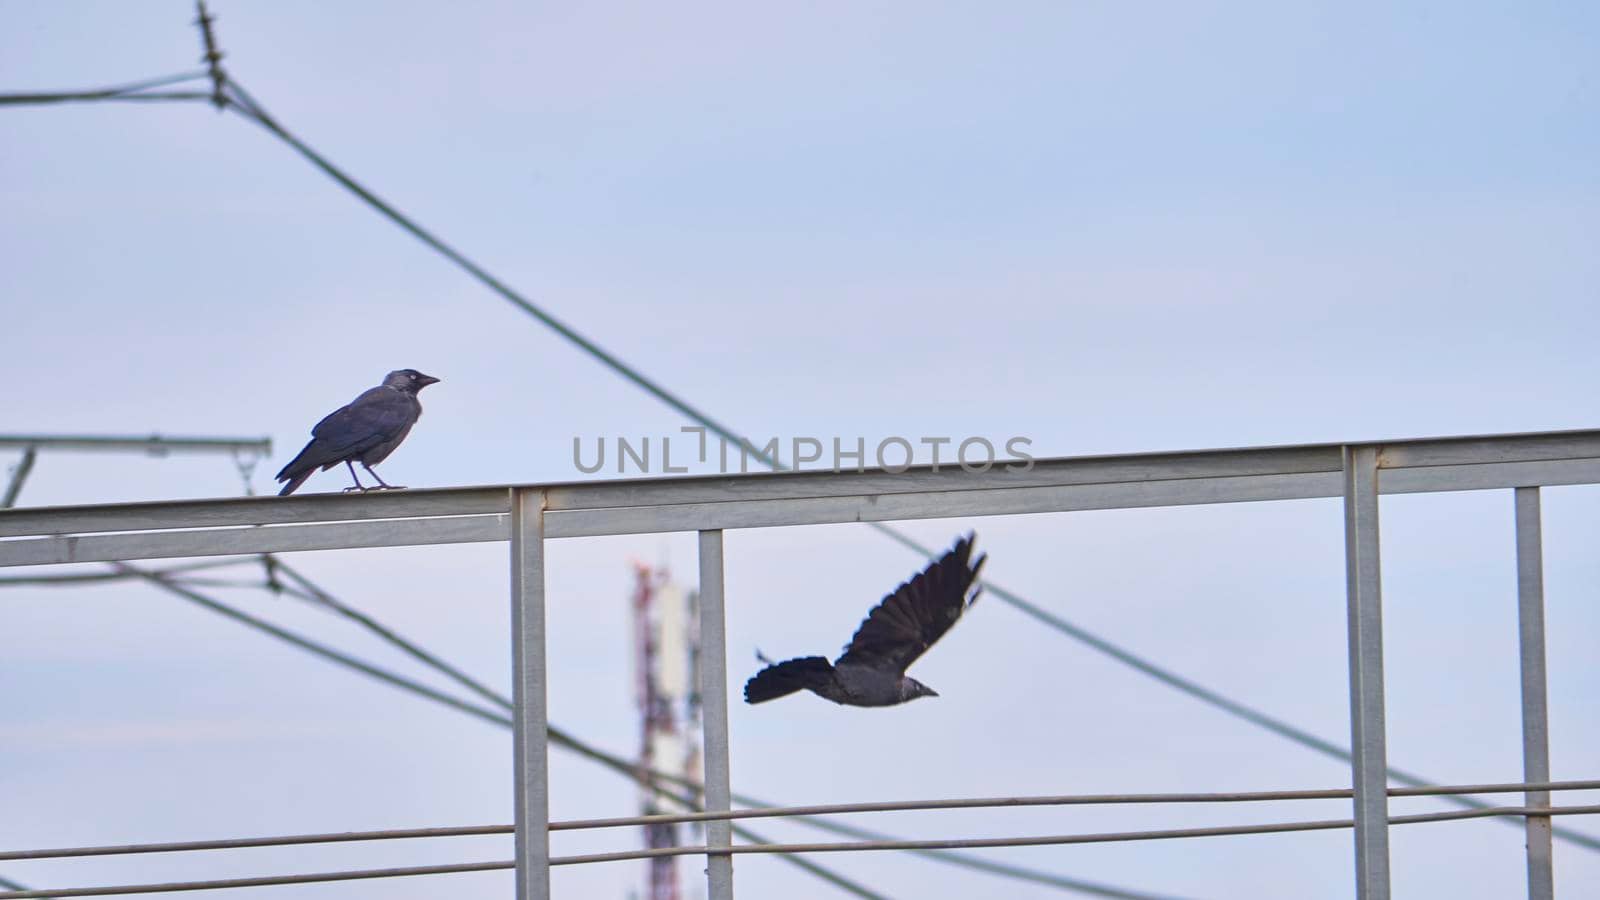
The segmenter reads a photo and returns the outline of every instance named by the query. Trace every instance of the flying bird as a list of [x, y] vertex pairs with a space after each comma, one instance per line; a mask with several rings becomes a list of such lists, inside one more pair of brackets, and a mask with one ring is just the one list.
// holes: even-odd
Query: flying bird
[[745, 683], [745, 701], [755, 705], [805, 689], [837, 704], [868, 707], [897, 705], [924, 696], [939, 696], [933, 689], [905, 675], [905, 670], [933, 645], [978, 598], [982, 587], [973, 588], [987, 554], [969, 563], [975, 536], [970, 533], [944, 555], [886, 597], [868, 614], [843, 652], [833, 663], [819, 656], [797, 658], [773, 664], [758, 652], [758, 658], [770, 664]]
[[[400, 488], [384, 482], [371, 467], [383, 461], [399, 446], [423, 412], [417, 395], [423, 388], [440, 380], [410, 368], [389, 372], [382, 384], [364, 392], [349, 404], [328, 415], [312, 429], [313, 438], [300, 453], [277, 474], [276, 481], [286, 482], [278, 496], [285, 496], [296, 490], [319, 468], [325, 471], [342, 462], [346, 464], [355, 483], [345, 491]], [[358, 461], [382, 487], [369, 488], [361, 483], [352, 465]]]

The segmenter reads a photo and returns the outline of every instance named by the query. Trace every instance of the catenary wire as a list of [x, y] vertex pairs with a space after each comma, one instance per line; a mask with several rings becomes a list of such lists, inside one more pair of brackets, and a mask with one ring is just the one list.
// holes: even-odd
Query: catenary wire
[[[922, 849], [986, 848], [1071, 845], [1267, 834], [1351, 828], [1352, 819], [1294, 822], [1104, 833], [934, 840], [907, 840], [839, 843], [746, 844], [714, 850], [735, 855], [891, 851]], [[484, 871], [515, 868], [511, 860], [469, 863], [185, 882], [26, 891], [0, 892], [0, 900], [22, 900], [26, 898], [99, 896], [201, 890]], [[1563, 807], [1494, 807], [1478, 810], [1459, 810], [1389, 817], [1391, 825], [1417, 824], [1494, 817], [1513, 818], [1600, 814], [1600, 805]], [[550, 865], [557, 866], [707, 854], [713, 847], [685, 846], [557, 857], [551, 858]]]
[[[324, 590], [301, 573], [274, 557], [268, 557], [276, 568], [298, 584], [304, 598], [335, 610], [366, 628], [374, 634], [491, 702], [508, 711], [514, 709], [510, 699], [490, 688]], [[947, 851], [915, 851], [926, 858], [987, 873], [1090, 895], [1125, 900], [1161, 900], [1154, 895], [1081, 879]], [[622, 758], [585, 744], [558, 728], [550, 725], [548, 732], [553, 742], [632, 779], [643, 775], [650, 788], [692, 808], [697, 806], [680, 795], [665, 791], [661, 785], [669, 784], [697, 795], [704, 789], [702, 785], [679, 776], [653, 770], [641, 771], [638, 766]], [[800, 823], [821, 830], [865, 840], [893, 840], [888, 836], [874, 831], [815, 817], [796, 817]], [[772, 809], [776, 804], [736, 792], [731, 797], [743, 806]]]
[[[1104, 794], [890, 801], [660, 814], [550, 822], [551, 832], [760, 818], [910, 811], [1086, 805], [1238, 803], [1350, 799], [1354, 793], [1349, 789], [1322, 789], [1237, 792]], [[24, 851], [0, 851], [0, 861], [27, 860], [251, 848], [310, 844], [513, 834], [514, 825], [502, 824], [321, 833], [243, 838], [41, 849]], [[1388, 788], [1390, 798], [1425, 797], [1454, 792], [1487, 793], [1519, 793], [1533, 791], [1600, 791], [1600, 780], [1534, 783], [1506, 783], [1442, 786], [1428, 789]]]
[[[237, 81], [229, 80], [233, 108], [285, 142], [308, 161], [387, 218], [467, 272], [491, 290], [635, 385], [724, 439], [743, 446], [751, 446], [728, 427], [603, 348], [522, 295], [351, 177], [278, 123]], [[1309, 748], [1347, 763], [1353, 759], [1350, 750], [1204, 687], [1065, 620], [1005, 588], [984, 579], [984, 589], [1030, 617], [1142, 673], [1221, 710]], [[925, 557], [934, 558], [936, 552], [885, 522], [865, 523]], [[1554, 829], [1560, 838], [1600, 852], [1600, 838], [1562, 828]], [[1436, 782], [1391, 766], [1386, 770], [1391, 779], [1412, 786], [1430, 786]], [[1469, 797], [1451, 796], [1446, 800], [1471, 809], [1484, 808], [1484, 803]], [[751, 447], [758, 460], [780, 471], [785, 466], [762, 450]]]
[[[330, 167], [324, 167], [329, 174], [406, 228], [546, 324], [655, 396], [724, 437], [732, 438], [731, 432], [663, 390], [557, 320], [524, 301], [495, 279], [447, 246], [410, 224], [380, 200]], [[147, 92], [149, 86], [200, 77], [216, 77], [216, 71], [93, 91], [46, 93], [0, 94], [0, 104], [36, 104], [86, 100], [123, 100], [146, 101], [173, 100], [218, 100], [217, 93], [189, 92]], [[992, 872], [1063, 887], [1082, 889], [1074, 880], [1045, 873], [1036, 873], [977, 859], [959, 859], [951, 855], [939, 855], [939, 859]], [[259, 107], [251, 101], [247, 113], [293, 145], [315, 163], [319, 159], [274, 123], [268, 123]], [[414, 683], [410, 687], [436, 700], [485, 718], [483, 711]], [[177, 589], [186, 584], [193, 586], [241, 586], [236, 584], [191, 579], [165, 581], [164, 586]], [[352, 659], [347, 659], [347, 663], [385, 681], [401, 686], [392, 676]], [[871, 837], [871, 833], [831, 823], [814, 823], [820, 827], [840, 833]], [[1148, 895], [1090, 889], [1091, 893], [1120, 897], [1142, 897]], [[876, 527], [898, 537], [903, 537], [880, 523], [873, 523]], [[211, 608], [220, 613], [240, 617], [218, 605]], [[782, 468], [777, 462], [757, 453], [773, 468]], [[255, 625], [247, 616], [239, 620]]]
[[103, 88], [76, 91], [54, 92], [14, 92], [0, 94], [0, 105], [34, 105], [80, 101], [129, 100], [182, 100], [211, 99], [211, 94], [195, 92], [151, 92], [151, 88], [169, 86], [209, 78], [208, 71], [199, 71], [172, 75]]
[[[236, 82], [228, 84], [246, 102], [227, 104], [271, 130], [320, 168], [398, 224], [453, 261], [507, 299], [642, 388], [727, 439], [738, 441], [731, 432], [526, 300], [452, 248], [419, 227], [330, 164], [268, 117], [263, 109]], [[1134, 667], [1217, 707], [1320, 751], [1348, 761], [1350, 752], [1211, 692], [1148, 663]], [[139, 96], [131, 93], [164, 81], [155, 81], [105, 90], [56, 94], [22, 94], [0, 95], [0, 102], [52, 102], [70, 99], [115, 99]], [[990, 592], [1069, 635], [1083, 640], [1088, 633], [1076, 628], [1060, 628], [1065, 622], [1024, 601], [1016, 594], [988, 584]], [[1126, 663], [1138, 658], [1099, 639], [1085, 643]], [[870, 525], [926, 555], [929, 551], [896, 530], [879, 522]], [[1558, 836], [1600, 850], [1600, 839], [1557, 829]], [[1389, 770], [1392, 778], [1407, 784], [1426, 785], [1431, 783], [1403, 772]], [[1463, 797], [1451, 797], [1451, 801], [1473, 808], [1482, 808], [1482, 802]], [[171, 99], [216, 99], [213, 94], [195, 94]], [[782, 466], [759, 451], [757, 455], [776, 469]], [[173, 80], [212, 76], [216, 73], [198, 73]]]
[[[683, 400], [530, 301], [371, 192], [288, 131], [274, 119], [231, 77], [226, 105], [273, 133], [322, 171], [399, 226], [447, 258], [501, 296], [648, 393], [727, 440], [749, 447], [728, 428]], [[1033, 618], [1141, 672], [1221, 710], [1323, 754], [1349, 763], [1352, 757], [1349, 750], [1208, 689], [1066, 621], [1001, 586], [985, 580], [984, 585], [990, 593]], [[57, 102], [63, 100], [126, 99], [129, 92], [154, 82], [91, 91], [50, 94], [0, 94], [0, 104]], [[934, 552], [888, 524], [865, 523], [927, 557]], [[1555, 836], [1593, 850], [1600, 850], [1600, 838], [1556, 827]], [[1414, 786], [1427, 786], [1436, 783], [1396, 768], [1387, 769], [1390, 779]], [[1470, 808], [1483, 808], [1483, 802], [1469, 797], [1449, 797], [1448, 801]], [[775, 469], [783, 469], [781, 463], [753, 447], [755, 457]], [[175, 99], [216, 100], [212, 93], [196, 93]], [[173, 77], [178, 80], [212, 77], [208, 71]]]
[[[136, 567], [123, 563], [112, 563], [118, 570], [132, 573], [154, 585], [249, 627], [257, 629], [306, 651], [394, 686], [509, 729], [513, 724], [510, 717], [455, 697], [352, 656]], [[587, 745], [558, 728], [550, 727], [548, 732], [551, 742], [636, 780], [639, 774], [638, 767], [620, 758]], [[1153, 895], [1123, 890], [1053, 875], [1022, 870], [1012, 876], [1074, 889], [1091, 895], [1139, 900], [1161, 900]], [[784, 860], [857, 896], [871, 898], [879, 895], [841, 875], [808, 860], [786, 855]], [[650, 773], [649, 786], [653, 791], [693, 808], [692, 792], [699, 786], [681, 779], [691, 790], [690, 794], [677, 793], [656, 781], [674, 780], [660, 773]], [[764, 841], [760, 836], [740, 826], [735, 826], [735, 833], [747, 840]], [[992, 871], [994, 867], [973, 864], [969, 867]]]

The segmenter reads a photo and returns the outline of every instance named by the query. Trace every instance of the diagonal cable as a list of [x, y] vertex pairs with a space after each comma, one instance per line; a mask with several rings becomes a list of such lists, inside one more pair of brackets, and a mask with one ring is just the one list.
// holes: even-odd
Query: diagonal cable
[[211, 93], [180, 91], [154, 92], [151, 88], [164, 87], [207, 78], [208, 72], [200, 71], [161, 77], [109, 87], [79, 91], [55, 92], [21, 92], [0, 94], [0, 105], [35, 105], [79, 101], [124, 100], [182, 100], [211, 99]]
[[[731, 429], [603, 348], [522, 295], [369, 190], [283, 127], [237, 82], [230, 80], [230, 107], [284, 141], [320, 170], [407, 232], [454, 263], [505, 300], [530, 315], [627, 380], [724, 439], [751, 450], [756, 458], [777, 471], [785, 468], [780, 461], [735, 435]], [[999, 599], [1040, 622], [1111, 658], [1209, 705], [1328, 756], [1347, 762], [1353, 758], [1350, 750], [1223, 695], [1141, 657], [1026, 600], [1018, 594], [985, 579], [984, 587]], [[871, 528], [931, 559], [938, 554], [887, 523], [869, 522]], [[1558, 826], [1553, 833], [1565, 840], [1600, 852], [1600, 838]], [[1392, 766], [1387, 772], [1390, 779], [1411, 786], [1432, 786], [1436, 783]], [[1442, 799], [1467, 808], [1480, 809], [1488, 805], [1474, 798], [1449, 795]]]
[[[387, 683], [487, 721], [509, 728], [514, 724], [509, 716], [460, 699], [362, 660], [189, 589], [162, 575], [119, 562], [109, 564], [118, 571], [139, 578], [212, 611], [273, 636], [299, 648]], [[784, 855], [785, 860], [851, 893], [869, 900], [882, 900], [881, 896], [824, 867], [796, 856]], [[549, 728], [551, 741], [607, 765], [617, 764], [631, 777], [635, 777], [637, 768], [624, 761], [589, 747], [555, 728]], [[746, 840], [765, 842], [759, 835], [742, 828]], [[668, 793], [658, 785], [651, 784], [653, 791]], [[419, 658], [433, 658], [418, 648]], [[681, 802], [687, 802], [682, 797], [667, 793]]]
[[[119, 562], [109, 564], [119, 572], [142, 579], [173, 594], [330, 661], [489, 722], [509, 728], [513, 723], [509, 716], [460, 699], [367, 662], [187, 588], [159, 574]], [[1132, 892], [1071, 878], [996, 863], [952, 851], [918, 851], [920, 855], [982, 871], [1120, 900], [1177, 900], [1150, 894]], [[317, 602], [355, 614], [349, 617], [370, 627], [384, 639], [505, 709], [512, 708], [510, 701], [469, 676], [332, 597], [294, 571], [289, 576], [310, 588], [306, 594]], [[640, 767], [624, 759], [590, 746], [554, 726], [547, 728], [551, 742], [637, 781]], [[700, 809], [695, 799], [701, 788], [700, 784], [668, 774], [653, 771], [645, 773], [649, 789], [690, 809]], [[800, 856], [786, 855], [780, 858], [858, 897], [881, 900], [883, 896], [841, 875]], [[841, 834], [858, 833], [876, 839], [894, 839], [889, 836], [815, 819], [807, 822], [815, 827]], [[766, 843], [766, 838], [737, 823], [733, 831], [745, 840]], [[736, 801], [749, 806], [773, 805], [747, 796], [735, 795]], [[278, 569], [288, 570], [279, 560]]]
[[[629, 381], [725, 439], [749, 447], [729, 429], [533, 303], [373, 193], [285, 129], [235, 81], [227, 79], [225, 104], [283, 140], [319, 169], [390, 220], [462, 268], [501, 297], [547, 326]], [[1069, 623], [1001, 587], [985, 582], [989, 592], [1034, 618], [1139, 671], [1222, 710], [1324, 754], [1349, 762], [1350, 751], [1252, 708], [1222, 696]], [[217, 99], [213, 93], [159, 95], [139, 92], [149, 87], [211, 76], [207, 71], [92, 91], [30, 94], [0, 94], [0, 104], [43, 103], [71, 100], [122, 99]], [[867, 523], [897, 541], [931, 557], [931, 551], [886, 523]], [[1600, 839], [1562, 828], [1554, 829], [1557, 837], [1599, 851]], [[1392, 767], [1387, 772], [1392, 780], [1415, 786], [1429, 786], [1434, 783]], [[1473, 798], [1449, 796], [1444, 799], [1469, 808], [1484, 808], [1485, 804]], [[783, 469], [778, 461], [751, 446], [757, 458], [775, 469]]]
[[[277, 123], [239, 84], [229, 79], [225, 104], [283, 140], [319, 169], [402, 228], [463, 269], [501, 297], [521, 309], [629, 381], [726, 440], [739, 444], [771, 468], [783, 470], [781, 463], [737, 436], [729, 429], [533, 303], [360, 184]], [[1029, 602], [1017, 594], [987, 580], [983, 583], [990, 593], [1024, 613], [1087, 646], [1214, 707], [1330, 757], [1347, 762], [1353, 758], [1349, 750], [1184, 678]], [[145, 99], [215, 100], [213, 93], [139, 93], [149, 87], [211, 76], [206, 71], [97, 90], [78, 92], [0, 94], [0, 105], [59, 102], [69, 100]], [[931, 558], [935, 553], [887, 523], [866, 523], [905, 546]], [[1563, 827], [1553, 829], [1556, 837], [1600, 852], [1600, 839]], [[1431, 786], [1436, 783], [1391, 766], [1386, 772], [1391, 780], [1411, 786]], [[1443, 799], [1468, 808], [1481, 809], [1487, 804], [1474, 798], [1451, 795]]]
[[4, 877], [0, 877], [0, 887], [8, 891], [13, 891], [22, 892], [31, 890], [23, 884]]
[[[332, 595], [280, 559], [273, 557], [275, 567], [300, 587], [285, 589], [325, 606], [362, 625], [377, 636], [483, 698], [511, 712], [513, 705], [508, 698]], [[1155, 895], [1133, 892], [1085, 880], [991, 861], [978, 856], [943, 850], [913, 851], [932, 859], [998, 875], [1092, 895], [1129, 900], [1163, 900]], [[552, 725], [548, 729], [551, 741], [630, 778], [644, 777], [652, 790], [664, 794], [691, 809], [701, 808], [693, 799], [704, 788], [701, 784], [673, 774], [651, 770], [641, 771], [636, 764], [583, 743]], [[797, 816], [793, 819], [823, 831], [870, 840], [896, 840], [890, 835], [813, 816]], [[734, 801], [751, 808], [773, 807], [777, 804], [735, 792]], [[689, 791], [688, 797], [664, 790], [663, 783]]]

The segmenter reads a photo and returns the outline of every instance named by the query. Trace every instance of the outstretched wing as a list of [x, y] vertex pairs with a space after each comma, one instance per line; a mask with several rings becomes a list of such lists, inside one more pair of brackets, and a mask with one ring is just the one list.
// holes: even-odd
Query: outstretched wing
[[975, 535], [969, 533], [941, 558], [899, 587], [869, 613], [835, 665], [861, 665], [901, 674], [946, 632], [976, 599], [981, 588], [968, 594], [986, 558], [981, 554], [975, 562], [970, 560]]

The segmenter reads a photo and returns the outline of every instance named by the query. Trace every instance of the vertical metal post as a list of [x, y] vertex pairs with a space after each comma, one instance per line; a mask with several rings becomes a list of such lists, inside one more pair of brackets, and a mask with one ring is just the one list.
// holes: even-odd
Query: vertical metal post
[[1350, 696], [1357, 891], [1359, 900], [1386, 900], [1390, 896], [1385, 708], [1383, 674], [1377, 447], [1346, 446], [1343, 453]]
[[544, 494], [541, 489], [511, 489], [511, 519], [510, 554], [511, 572], [514, 732], [513, 737], [516, 900], [546, 900], [550, 899], [547, 710], [544, 587]]
[[[724, 811], [731, 809], [729, 730], [728, 726], [723, 534], [720, 529], [699, 532], [699, 602], [701, 653], [701, 689], [705, 775], [705, 810]], [[707, 861], [708, 900], [732, 900], [733, 856], [710, 854]], [[731, 821], [706, 822], [707, 847], [731, 847]]]
[[[1524, 782], [1539, 783], [1551, 781], [1549, 764], [1542, 556], [1541, 500], [1539, 487], [1519, 487], [1514, 490], [1516, 550], [1518, 580]], [[1552, 822], [1549, 816], [1525, 818], [1528, 880], [1529, 900], [1553, 900]], [[1550, 791], [1527, 791], [1524, 804], [1531, 808], [1549, 808]]]

